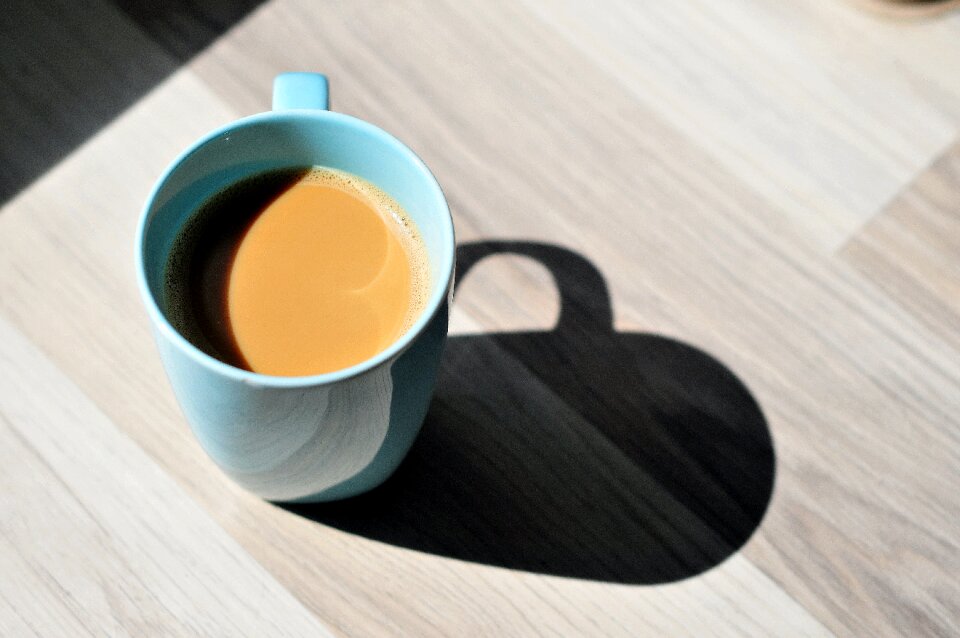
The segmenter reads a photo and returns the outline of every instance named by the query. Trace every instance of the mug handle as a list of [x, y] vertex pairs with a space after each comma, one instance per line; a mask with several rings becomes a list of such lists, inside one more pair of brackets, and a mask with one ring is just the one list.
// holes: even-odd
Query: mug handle
[[307, 72], [287, 72], [275, 77], [273, 87], [272, 110], [303, 109], [329, 110], [329, 94], [327, 77], [323, 74]]

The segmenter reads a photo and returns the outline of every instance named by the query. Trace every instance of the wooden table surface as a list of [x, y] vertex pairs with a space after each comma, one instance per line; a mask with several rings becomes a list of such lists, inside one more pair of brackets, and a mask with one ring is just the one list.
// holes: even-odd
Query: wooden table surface
[[[956, 635], [960, 625], [960, 14], [897, 22], [839, 0], [609, 1], [600, 6], [572, 0], [210, 3], [89, 0], [82, 11], [71, 3], [14, 0], [0, 22], [0, 570], [0, 635], [458, 636]], [[134, 284], [133, 236], [139, 210], [154, 180], [181, 149], [215, 126], [268, 107], [272, 76], [286, 70], [318, 70], [330, 75], [334, 108], [389, 129], [425, 159], [447, 192], [457, 227], [460, 276], [449, 341], [433, 407], [409, 458], [389, 483], [367, 495], [336, 504], [287, 508], [260, 501], [229, 482], [193, 440], [164, 376]]]

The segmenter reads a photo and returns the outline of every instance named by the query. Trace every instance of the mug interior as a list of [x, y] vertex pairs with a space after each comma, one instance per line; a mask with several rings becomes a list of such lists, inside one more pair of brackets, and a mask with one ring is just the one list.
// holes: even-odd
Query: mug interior
[[350, 116], [327, 111], [286, 111], [260, 114], [238, 121], [207, 136], [185, 152], [161, 178], [148, 202], [140, 225], [138, 250], [141, 287], [154, 320], [161, 324], [160, 328], [209, 364], [238, 370], [203, 353], [176, 333], [165, 316], [163, 286], [165, 265], [176, 235], [190, 216], [211, 196], [243, 178], [263, 171], [285, 167], [320, 165], [353, 173], [375, 184], [394, 198], [415, 222], [426, 247], [430, 271], [430, 287], [427, 303], [421, 316], [392, 346], [372, 359], [342, 371], [316, 377], [348, 374], [366, 368], [404, 348], [423, 327], [444, 300], [452, 277], [454, 258], [454, 244], [452, 220], [441, 189], [427, 167], [410, 149], [379, 128]]

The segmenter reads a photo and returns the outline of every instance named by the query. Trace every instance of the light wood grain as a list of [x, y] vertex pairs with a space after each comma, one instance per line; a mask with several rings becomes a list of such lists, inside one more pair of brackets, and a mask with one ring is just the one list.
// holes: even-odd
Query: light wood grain
[[[957, 132], [960, 121], [960, 21], [954, 16], [900, 26], [831, 0], [612, 4], [597, 12], [572, 2], [328, 4], [275, 0], [266, 2], [0, 210], [0, 325], [13, 336], [0, 413], [34, 404], [73, 415], [86, 427], [24, 430], [29, 409], [3, 427], [3, 506], [27, 523], [2, 537], [0, 565], [30, 580], [29, 592], [1, 589], [0, 629], [55, 634], [101, 629], [137, 633], [159, 608], [188, 609], [182, 593], [145, 586], [157, 599], [113, 610], [81, 574], [89, 555], [102, 557], [103, 573], [150, 579], [183, 572], [133, 564], [127, 548], [154, 514], [130, 503], [132, 522], [117, 516], [120, 486], [76, 500], [64, 487], [94, 480], [59, 444], [102, 457], [104, 468], [145, 476], [168, 497], [160, 502], [198, 524], [178, 537], [206, 562], [185, 584], [202, 597], [232, 569], [231, 596], [215, 601], [222, 615], [257, 586], [295, 608], [287, 592], [336, 633], [348, 635], [947, 635], [960, 623], [960, 494], [960, 348], [957, 341]], [[409, 144], [439, 177], [453, 209], [463, 256], [488, 241], [563, 246], [573, 257], [494, 255], [475, 264], [458, 291], [449, 356], [423, 436], [395, 480], [357, 505], [286, 510], [244, 494], [217, 471], [191, 437], [164, 379], [134, 287], [132, 238], [137, 212], [153, 180], [180, 149], [213, 126], [268, 107], [271, 76], [293, 68], [328, 72], [335, 108], [381, 125]], [[698, 455], [672, 435], [665, 407], [730, 417], [720, 378], [736, 380], [761, 412], [753, 432], [769, 435], [776, 478], [751, 475], [740, 463], [697, 466]], [[81, 526], [72, 553], [45, 554], [56, 535], [40, 496]], [[39, 568], [61, 567], [75, 590], [96, 603], [80, 614]], [[630, 437], [640, 432], [661, 437], [668, 461], [647, 458]], [[651, 406], [661, 411], [636, 429], [610, 430], [624, 410], [632, 419]], [[583, 356], [631, 338], [633, 359]], [[746, 510], [718, 509], [751, 488], [761, 495]], [[555, 326], [571, 299], [585, 311], [569, 329]], [[603, 332], [588, 320], [607, 312], [617, 333]], [[701, 429], [704, 449], [722, 449], [717, 433]], [[177, 37], [161, 25], [153, 33], [169, 51]], [[702, 486], [709, 508], [678, 488]], [[134, 467], [110, 445], [147, 459]], [[12, 368], [41, 371], [36, 384]], [[702, 549], [713, 562], [683, 554]], [[681, 481], [664, 470], [682, 466]]]
[[534, 11], [658, 116], [696, 140], [700, 147], [770, 201], [807, 237], [829, 249], [837, 246], [955, 136], [956, 124], [913, 86], [911, 75], [891, 66], [889, 54], [879, 46], [863, 47], [831, 16], [811, 10], [810, 3], [707, 2], [651, 3], [616, 2], [602, 12], [578, 2], [536, 2], [528, 3]]
[[955, 145], [894, 200], [886, 210], [876, 216], [848, 244], [841, 253], [844, 258], [908, 311], [955, 348], [960, 348], [960, 212], [960, 146]]
[[0, 479], [4, 487], [0, 510], [3, 574], [0, 602], [0, 626], [4, 634], [137, 635], [152, 634], [329, 636], [322, 625], [212, 521], [142, 450], [121, 434], [81, 392], [4, 320], [0, 320]]

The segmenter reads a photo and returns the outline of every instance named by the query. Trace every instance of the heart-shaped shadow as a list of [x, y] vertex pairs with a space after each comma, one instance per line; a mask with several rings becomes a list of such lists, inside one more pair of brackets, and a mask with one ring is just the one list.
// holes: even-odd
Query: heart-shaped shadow
[[761, 522], [772, 492], [776, 464], [772, 441], [761, 410], [745, 386], [722, 363], [693, 346], [652, 334], [614, 332], [608, 291], [600, 273], [582, 256], [558, 246], [523, 242], [481, 242], [459, 246], [456, 256], [461, 280], [478, 261], [490, 255], [507, 253], [531, 257], [546, 266], [559, 284], [561, 315], [553, 331], [458, 336], [448, 339], [433, 403], [420, 435], [403, 464], [387, 482], [367, 494], [334, 503], [286, 506], [290, 510], [315, 521], [380, 541], [445, 556], [527, 571], [622, 583], [666, 583], [689, 577], [715, 566], [742, 546]]

